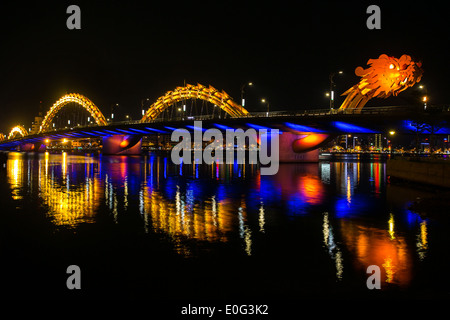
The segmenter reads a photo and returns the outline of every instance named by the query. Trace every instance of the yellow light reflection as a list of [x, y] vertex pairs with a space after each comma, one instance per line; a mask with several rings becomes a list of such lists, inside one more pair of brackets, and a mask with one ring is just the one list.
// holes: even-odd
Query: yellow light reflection
[[23, 169], [25, 162], [20, 153], [11, 153], [11, 157], [7, 161], [7, 169], [8, 181], [12, 190], [12, 197], [15, 201], [24, 198], [21, 194], [21, 189], [24, 185], [23, 176]]
[[388, 283], [392, 283], [394, 279], [394, 275], [396, 271], [396, 267], [394, 265], [391, 257], [387, 257], [389, 258], [386, 258], [384, 263], [381, 265], [384, 267], [386, 275], [386, 280], [384, 280]]
[[388, 222], [389, 228], [389, 232], [388, 230], [391, 240], [394, 240], [395, 238], [394, 223], [394, 219], [392, 214], [391, 212]]
[[63, 179], [67, 178], [66, 177], [67, 163], [67, 154], [66, 152], [62, 152], [62, 156], [61, 169]]
[[[40, 196], [48, 208], [48, 213], [52, 218], [53, 223], [57, 225], [73, 227], [81, 223], [90, 223], [94, 222], [93, 218], [102, 199], [102, 195], [100, 181], [102, 180], [87, 176], [83, 183], [72, 186], [62, 184], [55, 179], [54, 171], [60, 165], [64, 177], [66, 177], [66, 167], [68, 162], [77, 161], [76, 158], [70, 159], [64, 152], [60, 164], [59, 162], [56, 155], [52, 156], [45, 154], [44, 163], [45, 170], [40, 171], [41, 175], [39, 181]], [[40, 160], [39, 166], [43, 165]], [[69, 177], [67, 177], [67, 182], [69, 181]]]
[[367, 226], [360, 222], [351, 221], [344, 219], [340, 219], [341, 229], [341, 233], [343, 236], [343, 243], [355, 257], [354, 263], [356, 268], [360, 270], [366, 270], [367, 266], [376, 265], [384, 268], [384, 272], [381, 273], [382, 281], [404, 286], [408, 285], [412, 278], [412, 257], [405, 238], [397, 233], [394, 240], [390, 234], [385, 230], [371, 226]]
[[[70, 163], [74, 163], [78, 161], [85, 163], [84, 157], [70, 157], [64, 152], [62, 156], [46, 153], [38, 160], [37, 179], [33, 179], [33, 165], [34, 161], [25, 161], [23, 154], [16, 153], [11, 153], [8, 162], [8, 170], [7, 172], [8, 180], [11, 185], [13, 199], [19, 199], [23, 198], [25, 184], [30, 188], [34, 188], [36, 184], [44, 204], [48, 209], [48, 215], [52, 218], [52, 222], [56, 225], [75, 226], [80, 223], [87, 222], [93, 222], [92, 217], [95, 215], [97, 208], [101, 201], [101, 192], [100, 179], [87, 175], [84, 181], [73, 186], [66, 183], [62, 183], [59, 179], [61, 171], [63, 180], [69, 182], [69, 176], [66, 177], [66, 166]], [[25, 181], [24, 170], [28, 165], [28, 172], [27, 181]]]
[[428, 248], [428, 242], [427, 237], [428, 239], [427, 223], [425, 219], [424, 221], [422, 221], [420, 225], [420, 229], [419, 233], [417, 237], [417, 241], [416, 246], [417, 246], [417, 250], [420, 260], [423, 260], [426, 256]]
[[346, 190], [347, 202], [349, 205], [351, 202], [352, 193], [351, 190], [351, 184], [350, 177], [348, 174], [347, 179], [347, 186]]
[[[192, 255], [184, 240], [191, 239], [202, 241], [214, 241], [225, 242], [229, 241], [229, 236], [235, 228], [238, 223], [238, 215], [236, 215], [236, 207], [241, 203], [227, 199], [217, 201], [217, 197], [213, 196], [201, 206], [196, 203], [194, 204], [187, 203], [187, 193], [181, 192], [179, 186], [175, 195], [175, 201], [171, 201], [163, 196], [161, 192], [146, 185], [144, 185], [142, 194], [143, 208], [144, 215], [149, 215], [153, 230], [166, 233], [172, 240], [178, 253], [185, 256]], [[251, 235], [249, 230], [241, 235], [246, 245], [246, 251], [250, 253]], [[243, 218], [245, 218], [245, 212], [241, 211]]]
[[343, 261], [343, 256], [339, 248], [334, 240], [333, 229], [330, 223], [328, 216], [328, 212], [325, 211], [323, 221], [322, 230], [324, 238], [323, 239], [325, 246], [328, 250], [329, 255], [335, 261], [336, 278], [339, 282], [343, 277], [344, 266]]
[[265, 232], [264, 228], [265, 222], [265, 217], [264, 206], [262, 202], [261, 201], [261, 206], [259, 210], [259, 231], [263, 233]]

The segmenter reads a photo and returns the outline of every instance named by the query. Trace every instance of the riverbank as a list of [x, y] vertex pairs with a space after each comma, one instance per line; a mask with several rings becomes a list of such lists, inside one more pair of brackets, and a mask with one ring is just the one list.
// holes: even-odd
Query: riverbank
[[450, 161], [443, 159], [409, 157], [408, 157], [403, 157], [399, 158], [392, 158], [387, 160], [387, 175], [395, 178], [438, 187], [450, 188]]

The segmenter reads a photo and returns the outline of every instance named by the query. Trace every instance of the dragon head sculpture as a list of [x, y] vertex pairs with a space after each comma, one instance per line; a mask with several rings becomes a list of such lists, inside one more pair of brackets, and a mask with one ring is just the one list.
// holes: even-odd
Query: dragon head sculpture
[[372, 97], [386, 98], [392, 95], [396, 96], [399, 93], [419, 82], [421, 79], [423, 71], [421, 70], [422, 63], [412, 61], [411, 57], [407, 55], [402, 55], [399, 59], [382, 54], [376, 59], [369, 59], [367, 63], [370, 66], [366, 69], [358, 66], [355, 70], [355, 74], [361, 78], [360, 82], [341, 95], [348, 95], [340, 109], [353, 108], [360, 109]]

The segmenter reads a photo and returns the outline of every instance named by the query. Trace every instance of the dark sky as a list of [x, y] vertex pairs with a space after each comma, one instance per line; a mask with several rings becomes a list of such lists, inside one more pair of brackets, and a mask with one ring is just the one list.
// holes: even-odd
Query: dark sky
[[[310, 3], [277, 1], [241, 2], [233, 5], [230, 1], [188, 2], [148, 1], [141, 3], [130, 1], [44, 2], [26, 3], [3, 1], [0, 5], [1, 14], [0, 107], [2, 114], [0, 132], [8, 132], [14, 124], [21, 123], [29, 127], [41, 101], [45, 112], [64, 93], [77, 92], [86, 95], [106, 114], [113, 103], [119, 103], [122, 111], [138, 117], [141, 98], [156, 99], [167, 91], [186, 83], [210, 84], [229, 93], [236, 101], [240, 101], [240, 85], [250, 80], [256, 85], [247, 91], [248, 109], [265, 111], [259, 100], [263, 97], [269, 100], [272, 110], [327, 108], [328, 101], [324, 94], [329, 88], [329, 75], [331, 71], [344, 70], [345, 74], [336, 78], [337, 92], [341, 93], [359, 81], [353, 70], [358, 66], [365, 66], [368, 59], [377, 57], [383, 53], [398, 57], [405, 53], [423, 62], [424, 75], [422, 82], [427, 86], [430, 103], [442, 104], [449, 103], [449, 44], [448, 7], [445, 3], [428, 1], [417, 2], [315, 1]], [[81, 30], [68, 30], [66, 8], [73, 3], [81, 7]], [[367, 8], [371, 3], [381, 7], [381, 30], [367, 30]], [[408, 103], [417, 98], [417, 90], [410, 88], [393, 101], [380, 101], [386, 105]]]

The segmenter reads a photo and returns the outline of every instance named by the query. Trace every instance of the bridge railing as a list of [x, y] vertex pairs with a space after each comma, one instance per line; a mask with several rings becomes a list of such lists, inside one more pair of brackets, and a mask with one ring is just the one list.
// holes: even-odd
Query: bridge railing
[[285, 117], [298, 116], [313, 116], [336, 115], [348, 114], [355, 115], [366, 115], [373, 114], [371, 115], [382, 114], [388, 114], [405, 112], [422, 111], [415, 108], [408, 107], [402, 106], [388, 106], [386, 107], [367, 107], [360, 109], [343, 109], [345, 110], [336, 109], [330, 110], [329, 108], [325, 109], [313, 109], [293, 111], [284, 111], [262, 112], [252, 112], [248, 117], [280, 117], [287, 116]]

